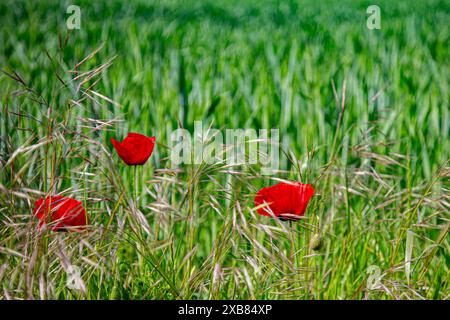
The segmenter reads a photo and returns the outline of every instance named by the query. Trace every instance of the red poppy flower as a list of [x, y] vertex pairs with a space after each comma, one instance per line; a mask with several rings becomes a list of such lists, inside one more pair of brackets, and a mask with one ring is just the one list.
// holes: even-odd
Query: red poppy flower
[[156, 139], [155, 137], [148, 137], [144, 135], [136, 133], [129, 133], [125, 139], [121, 142], [117, 141], [112, 138], [110, 139], [120, 158], [128, 165], [143, 165], [148, 159], [152, 154]]
[[278, 217], [282, 220], [298, 220], [300, 216], [303, 216], [307, 207], [309, 200], [313, 196], [315, 191], [310, 184], [304, 184], [297, 182], [282, 182], [270, 187], [260, 189], [255, 197], [254, 201], [255, 207], [267, 204], [257, 209], [258, 213], [265, 216], [272, 216], [274, 215]]
[[63, 231], [67, 230], [76, 231], [81, 231], [89, 222], [84, 208], [81, 202], [71, 198], [60, 196], [50, 196], [52, 197], [40, 198], [35, 203], [34, 215], [40, 220], [39, 227], [45, 224], [50, 224], [53, 231]]

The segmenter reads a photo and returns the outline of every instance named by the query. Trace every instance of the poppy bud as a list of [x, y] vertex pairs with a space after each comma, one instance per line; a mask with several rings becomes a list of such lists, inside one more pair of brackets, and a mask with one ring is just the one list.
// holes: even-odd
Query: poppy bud
[[320, 234], [317, 233], [313, 235], [310, 241], [310, 248], [313, 250], [317, 251], [321, 249], [323, 245], [323, 239]]

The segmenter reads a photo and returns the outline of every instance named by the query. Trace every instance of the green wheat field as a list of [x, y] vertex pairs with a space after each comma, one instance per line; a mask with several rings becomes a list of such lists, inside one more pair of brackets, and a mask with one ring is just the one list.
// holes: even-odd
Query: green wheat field
[[[0, 1], [0, 259], [0, 299], [450, 299], [449, 272], [450, 167], [449, 44], [450, 3], [446, 1], [264, 1], [260, 0], [116, 1]], [[258, 165], [186, 164], [175, 168], [170, 164], [170, 133], [180, 127], [193, 132], [195, 120], [222, 131], [228, 128], [279, 129], [282, 166], [274, 175], [261, 175]], [[312, 184], [316, 191], [301, 221], [287, 222], [257, 214], [253, 201], [257, 191], [284, 179]], [[91, 224], [84, 232], [55, 232], [39, 229], [33, 210], [37, 198], [58, 194], [82, 200]], [[129, 131], [157, 137], [155, 149], [147, 164], [138, 167], [135, 182], [133, 169], [121, 162], [109, 138], [123, 139]], [[374, 3], [381, 8], [381, 29], [368, 29], [366, 8]], [[70, 4], [81, 8], [80, 29], [69, 30], [66, 24]], [[80, 286], [69, 286], [73, 277]]]

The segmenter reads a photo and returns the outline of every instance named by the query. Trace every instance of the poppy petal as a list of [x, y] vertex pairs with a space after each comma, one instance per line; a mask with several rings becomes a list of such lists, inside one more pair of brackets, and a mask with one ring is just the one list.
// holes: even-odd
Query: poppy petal
[[39, 227], [41, 227], [45, 224], [50, 224], [52, 231], [64, 231], [68, 230], [77, 231], [81, 231], [89, 222], [84, 208], [81, 202], [71, 198], [59, 196], [49, 196], [49, 197], [38, 199], [35, 203], [34, 215], [40, 220]]
[[111, 138], [111, 141], [117, 152], [119, 156], [126, 164], [131, 165], [143, 165], [148, 159], [151, 155], [153, 151], [154, 146], [156, 139], [155, 137], [148, 137], [144, 135], [137, 133], [130, 132], [127, 136], [121, 143]]
[[266, 216], [270, 216], [274, 215], [283, 219], [284, 220], [296, 220], [301, 216], [303, 216], [309, 202], [315, 191], [311, 185], [297, 182], [282, 182], [272, 186], [260, 189], [255, 197], [254, 202], [255, 206], [258, 207], [257, 212], [262, 215]]

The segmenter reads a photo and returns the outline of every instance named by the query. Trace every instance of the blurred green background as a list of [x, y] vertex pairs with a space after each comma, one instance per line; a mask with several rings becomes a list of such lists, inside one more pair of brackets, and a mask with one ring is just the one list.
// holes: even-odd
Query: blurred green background
[[[286, 143], [298, 153], [305, 149], [307, 141], [321, 147], [322, 154], [331, 145], [339, 111], [335, 106], [331, 80], [340, 90], [344, 77], [347, 81], [347, 109], [342, 126], [351, 130], [350, 145], [356, 143], [373, 123], [377, 123], [378, 138], [399, 142], [396, 151], [408, 150], [422, 163], [416, 173], [429, 179], [433, 169], [447, 156], [449, 131], [448, 114], [448, 35], [449, 1], [383, 1], [375, 3], [381, 7], [381, 30], [368, 30], [366, 25], [368, 1], [247, 1], [76, 1], [81, 10], [81, 29], [72, 31], [63, 58], [69, 68], [102, 44], [104, 45], [95, 62], [102, 63], [116, 54], [116, 59], [97, 87], [98, 91], [120, 103], [122, 108], [109, 107], [112, 112], [125, 118], [124, 130], [132, 129], [165, 139], [167, 131], [177, 126], [177, 118], [188, 128], [192, 128], [194, 120], [213, 121], [216, 128], [229, 127], [280, 128]], [[66, 36], [66, 8], [73, 2], [31, 1], [1, 1], [0, 61], [3, 68], [10, 68], [27, 75], [26, 79], [49, 97], [54, 79], [45, 50], [56, 55], [59, 36]], [[0, 85], [4, 93], [8, 85], [2, 76]], [[378, 94], [376, 101], [369, 103]]]

